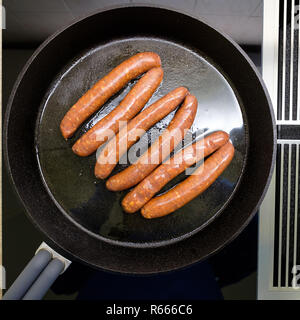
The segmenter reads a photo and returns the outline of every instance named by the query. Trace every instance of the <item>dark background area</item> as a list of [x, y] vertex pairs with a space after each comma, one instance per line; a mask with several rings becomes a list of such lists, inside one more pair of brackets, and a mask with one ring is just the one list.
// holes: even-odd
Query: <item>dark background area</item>
[[[108, 1], [86, 0], [9, 0], [3, 2], [6, 12], [6, 28], [3, 33], [3, 112], [5, 112], [10, 92], [19, 72], [40, 43], [59, 28], [92, 11], [112, 5], [132, 3], [136, 1], [124, 1], [118, 0]], [[161, 1], [139, 1], [135, 3], [152, 3], [176, 8], [194, 14], [228, 34], [241, 45], [260, 70], [261, 66], [262, 16], [262, 0], [193, 0], [179, 1], [163, 0]], [[257, 219], [255, 219], [244, 232], [229, 246], [219, 253], [209, 261], [214, 270], [225, 299], [256, 299]], [[7, 272], [7, 287], [11, 284], [28, 261], [43, 240], [42, 236], [33, 226], [27, 218], [23, 208], [11, 184], [5, 167], [3, 168], [3, 263]], [[46, 299], [73, 299], [76, 295], [76, 286], [70, 295], [55, 293], [51, 291], [47, 294]], [[84, 272], [80, 266], [73, 265], [71, 275]], [[72, 277], [66, 273], [63, 280], [65, 284], [72, 282]]]

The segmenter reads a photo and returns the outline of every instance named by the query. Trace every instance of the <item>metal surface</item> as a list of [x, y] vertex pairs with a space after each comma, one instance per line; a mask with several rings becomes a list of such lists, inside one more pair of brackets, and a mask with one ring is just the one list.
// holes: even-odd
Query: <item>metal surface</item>
[[65, 272], [69, 267], [72, 262], [61, 255], [54, 250], [44, 242], [43, 241], [36, 251], [36, 255], [40, 250], [46, 250], [51, 253], [52, 259], [57, 259], [62, 261], [64, 265], [64, 268], [61, 274]]
[[3, 0], [2, 3], [6, 10], [6, 29], [3, 33], [3, 37], [4, 45], [13, 45], [19, 43], [39, 43], [54, 32], [59, 28], [86, 14], [93, 12], [100, 9], [108, 8], [112, 5], [149, 4], [160, 6], [161, 5], [167, 6], [187, 13], [196, 15], [205, 22], [214, 25], [229, 35], [238, 43], [250, 45], [260, 45], [262, 41], [262, 4], [263, 0], [229, 0], [225, 1], [215, 0], [114, 0], [53, 0], [49, 1], [33, 0], [28, 1], [10, 0]]
[[[215, 252], [237, 236], [248, 223], [257, 210], [269, 181], [274, 159], [274, 141], [275, 135], [271, 105], [258, 72], [240, 48], [228, 38], [195, 18], [173, 11], [151, 7], [130, 7], [100, 12], [86, 18], [59, 32], [46, 41], [36, 52], [25, 67], [13, 91], [6, 116], [5, 129], [5, 143], [6, 157], [14, 183], [31, 219], [48, 238], [58, 251], [96, 267], [117, 271], [133, 273], [147, 273], [167, 271], [185, 266], [198, 261]], [[161, 52], [165, 43], [172, 46], [171, 54], [176, 53], [176, 49], [182, 50], [183, 55], [188, 54], [189, 60], [193, 56], [198, 65], [209, 66], [206, 61], [210, 61], [210, 66], [203, 69], [212, 74], [218, 74], [215, 78], [230, 98], [228, 101], [235, 101], [232, 88], [238, 93], [238, 100], [245, 114], [244, 121], [248, 123], [249, 139], [249, 156], [240, 185], [222, 213], [204, 229], [188, 238], [164, 247], [143, 249], [122, 247], [101, 239], [86, 229], [79, 226], [70, 216], [59, 209], [60, 205], [50, 196], [42, 180], [36, 156], [36, 142], [41, 148], [41, 141], [34, 139], [36, 124], [47, 95], [63, 69], [77, 58], [94, 49], [121, 39], [129, 39], [133, 40], [142, 37], [149, 46], [154, 46], [154, 39], [159, 39]], [[71, 92], [65, 91], [56, 97], [62, 98], [60, 116], [67, 108], [65, 97]], [[79, 174], [72, 162], [68, 162], [70, 174]], [[190, 77], [194, 68], [188, 65], [182, 68]], [[222, 119], [229, 120], [229, 113], [223, 111]], [[167, 227], [171, 230], [178, 225], [170, 223]], [[180, 82], [189, 77], [180, 75]], [[81, 88], [76, 94], [80, 95], [85, 88]], [[183, 63], [177, 58], [176, 64]], [[114, 66], [118, 61], [111, 60]], [[41, 129], [44, 124], [42, 115]], [[216, 97], [216, 91], [210, 91]], [[85, 172], [81, 177], [88, 177]], [[49, 176], [46, 183], [49, 187]], [[111, 198], [113, 206], [115, 199]], [[173, 60], [168, 57], [167, 62]], [[44, 176], [46, 170], [42, 168]], [[90, 70], [91, 77], [94, 71]]]

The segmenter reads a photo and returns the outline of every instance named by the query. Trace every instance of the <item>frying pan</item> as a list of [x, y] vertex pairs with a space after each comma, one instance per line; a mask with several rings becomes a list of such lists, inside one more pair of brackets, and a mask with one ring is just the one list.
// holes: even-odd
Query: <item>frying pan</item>
[[[46, 241], [57, 253], [70, 260], [77, 260], [93, 267], [123, 273], [148, 274], [178, 269], [206, 258], [233, 240], [245, 227], [257, 211], [269, 183], [274, 163], [276, 134], [271, 103], [263, 81], [252, 63], [240, 47], [225, 35], [191, 15], [160, 7], [134, 6], [116, 7], [94, 13], [59, 31], [45, 41], [36, 51], [25, 66], [16, 83], [10, 98], [4, 125], [4, 154], [12, 181], [31, 221], [44, 234]], [[94, 116], [84, 123], [72, 139], [65, 141], [59, 131], [59, 123], [66, 112], [91, 85], [126, 58], [143, 51], [153, 51], [160, 54], [165, 75], [163, 82], [146, 106], [176, 87], [185, 86], [197, 97], [199, 104], [197, 114], [191, 130], [193, 140], [217, 130], [227, 131], [236, 151], [232, 163], [210, 188], [186, 206], [169, 216], [151, 221], [142, 218], [139, 214], [125, 215], [119, 203], [126, 192], [114, 193], [106, 190], [104, 182], [94, 179], [93, 170], [96, 159], [94, 154], [84, 159], [72, 154], [71, 146], [79, 137], [117, 105], [134, 84], [135, 79], [108, 101]], [[64, 259], [54, 254], [53, 262], [45, 250], [40, 250], [46, 257], [36, 273], [52, 271], [51, 281], [33, 279], [24, 290], [24, 273], [12, 291], [22, 291], [18, 298], [40, 298], [64, 268], [54, 264]], [[145, 150], [149, 143], [149, 137], [158, 136], [167, 126], [174, 112], [153, 127], [138, 143], [139, 150]], [[165, 188], [163, 192], [183, 179], [182, 174]], [[30, 295], [29, 286], [33, 283], [39, 293]], [[114, 172], [122, 170], [126, 165], [118, 165]], [[6, 299], [17, 297], [7, 291]], [[25, 274], [31, 274], [28, 266]]]

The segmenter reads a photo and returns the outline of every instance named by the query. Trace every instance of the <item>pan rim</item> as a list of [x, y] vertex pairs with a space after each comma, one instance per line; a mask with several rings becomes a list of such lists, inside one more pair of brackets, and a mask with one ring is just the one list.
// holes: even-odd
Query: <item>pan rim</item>
[[[182, 14], [201, 22], [217, 32], [221, 35], [234, 46], [248, 63], [253, 71], [262, 88], [267, 99], [272, 122], [273, 124], [273, 134], [274, 140], [273, 147], [272, 162], [268, 173], [268, 177], [262, 193], [252, 213], [248, 217], [247, 221], [233, 236], [229, 238], [218, 248], [210, 253], [211, 254], [219, 250], [238, 236], [238, 235], [250, 221], [260, 205], [269, 186], [275, 164], [276, 148], [276, 133], [275, 118], [270, 97], [261, 76], [256, 69], [253, 63], [241, 47], [228, 36], [221, 31], [191, 14], [180, 10], [159, 5], [149, 5], [131, 4], [129, 5], [117, 5], [104, 8], [88, 14], [61, 28], [56, 32], [45, 40], [35, 51], [23, 68], [18, 77], [11, 92], [8, 102], [4, 120], [4, 125], [3, 146], [5, 163], [16, 192], [23, 205], [30, 220], [38, 229], [45, 236], [57, 245], [56, 241], [51, 238], [34, 220], [31, 216], [28, 208], [20, 194], [11, 170], [10, 162], [8, 152], [8, 147], [7, 142], [9, 117], [16, 92], [23, 78], [29, 67], [43, 49], [58, 35], [67, 29], [81, 21], [96, 14], [116, 9], [129, 8], [131, 7], [136, 8], [154, 8], [163, 9], [176, 12], [177, 13]], [[152, 244], [141, 247], [142, 246], [134, 246], [135, 249], [146, 248], [156, 248]], [[62, 247], [61, 247], [61, 251], [68, 251]], [[184, 240], [183, 238], [175, 242]], [[107, 243], [112, 244], [111, 242], [106, 241]], [[127, 244], [125, 247], [129, 247]]]

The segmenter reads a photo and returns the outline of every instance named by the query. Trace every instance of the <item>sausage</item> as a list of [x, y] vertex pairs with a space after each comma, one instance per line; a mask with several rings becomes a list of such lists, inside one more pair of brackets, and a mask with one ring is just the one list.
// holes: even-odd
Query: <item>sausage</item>
[[217, 131], [185, 148], [180, 151], [167, 161], [163, 163], [141, 182], [122, 199], [122, 208], [128, 213], [134, 213], [140, 209], [158, 192], [170, 181], [189, 167], [203, 159], [224, 145], [229, 139], [229, 135], [222, 131]]
[[135, 55], [120, 64], [101, 79], [78, 100], [69, 110], [61, 121], [60, 127], [63, 137], [67, 139], [72, 136], [80, 125], [103, 105], [110, 97], [116, 93], [131, 80], [152, 68], [161, 66], [161, 61], [159, 56], [153, 52], [143, 52]]
[[122, 121], [127, 121], [131, 119], [143, 108], [160, 84], [163, 78], [163, 72], [162, 68], [152, 68], [143, 76], [131, 90], [117, 107], [88, 131], [73, 145], [72, 149], [74, 153], [80, 156], [87, 156], [97, 150], [97, 148], [103, 144], [120, 130]]
[[127, 189], [137, 184], [141, 181], [153, 171], [170, 153], [183, 138], [187, 131], [193, 123], [197, 110], [197, 99], [192, 95], [187, 95], [181, 107], [177, 111], [174, 117], [167, 128], [163, 133], [139, 159], [133, 164], [121, 172], [111, 177], [106, 183], [107, 188], [112, 191], [118, 191]]
[[230, 141], [229, 141], [206, 160], [204, 162], [193, 174], [167, 192], [159, 196], [152, 199], [141, 209], [141, 213], [145, 218], [149, 219], [161, 217], [173, 212], [186, 204], [206, 190], [222, 173], [230, 163], [234, 155], [234, 148]]
[[95, 175], [97, 178], [104, 179], [110, 174], [122, 156], [135, 142], [139, 140], [141, 132], [145, 132], [157, 122], [161, 120], [178, 106], [184, 99], [188, 92], [187, 88], [180, 87], [173, 90], [144, 110], [129, 122], [128, 126], [122, 128], [116, 136], [109, 141], [98, 156], [95, 167]]

